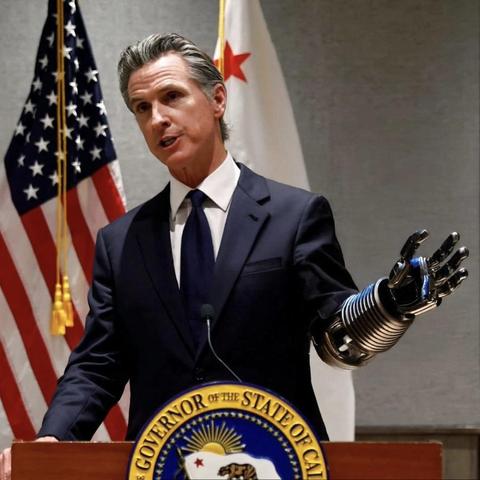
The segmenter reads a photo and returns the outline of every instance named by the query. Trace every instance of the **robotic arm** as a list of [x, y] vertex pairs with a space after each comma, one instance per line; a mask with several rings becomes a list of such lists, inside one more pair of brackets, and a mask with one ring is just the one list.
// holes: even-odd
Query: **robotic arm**
[[314, 337], [314, 344], [322, 359], [328, 364], [348, 369], [354, 369], [366, 363], [374, 356], [391, 348], [405, 332], [412, 323], [415, 317], [440, 305], [442, 298], [452, 293], [468, 275], [467, 269], [458, 267], [468, 256], [468, 249], [462, 246], [450, 257], [460, 237], [456, 232], [450, 234], [437, 251], [430, 257], [414, 257], [416, 250], [430, 236], [426, 230], [420, 230], [410, 236], [401, 251], [400, 258], [394, 266], [388, 278], [383, 278], [358, 293], [347, 298], [337, 312], [327, 320], [327, 326], [323, 325], [323, 333]]

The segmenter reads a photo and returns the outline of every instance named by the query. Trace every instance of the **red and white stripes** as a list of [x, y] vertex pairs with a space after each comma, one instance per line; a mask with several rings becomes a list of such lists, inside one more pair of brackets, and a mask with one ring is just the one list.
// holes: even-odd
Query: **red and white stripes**
[[[99, 228], [121, 215], [125, 210], [123, 191], [116, 161], [98, 170], [92, 177], [84, 180], [68, 192], [69, 231], [71, 244], [68, 259], [68, 268], [74, 308], [74, 327], [68, 328], [66, 336], [51, 336], [49, 328], [52, 296], [55, 279], [55, 267], [56, 249], [54, 241], [55, 221], [55, 198], [19, 218], [10, 197], [8, 184], [3, 174], [0, 183], [0, 203], [2, 210], [0, 217], [0, 448], [10, 445], [12, 438], [31, 439], [39, 428], [43, 415], [55, 389], [57, 378], [62, 374], [71, 350], [76, 346], [83, 334], [85, 316], [88, 310], [87, 293], [92, 274], [95, 236]], [[125, 436], [128, 398], [123, 398], [120, 406], [114, 407], [95, 436], [96, 440], [121, 440]]]

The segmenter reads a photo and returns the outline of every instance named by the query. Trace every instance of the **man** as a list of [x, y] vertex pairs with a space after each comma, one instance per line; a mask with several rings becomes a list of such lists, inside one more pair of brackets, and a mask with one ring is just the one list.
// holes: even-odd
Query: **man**
[[322, 440], [328, 438], [311, 385], [309, 366], [309, 345], [312, 334], [322, 358], [337, 365], [357, 366], [394, 344], [410, 324], [414, 314], [433, 307], [467, 275], [464, 270], [454, 273], [466, 254], [464, 250], [441, 269], [436, 267], [451, 251], [457, 237], [450, 238], [434, 256], [435, 278], [427, 288], [424, 283], [434, 277], [429, 259], [410, 259], [417, 246], [426, 238], [423, 232], [412, 237], [391, 276], [357, 294], [355, 285], [345, 267], [336, 237], [331, 209], [325, 199], [305, 191], [270, 181], [235, 163], [223, 145], [228, 133], [222, 118], [226, 108], [226, 90], [221, 76], [208, 56], [183, 37], [175, 35], [153, 35], [124, 51], [119, 64], [120, 87], [127, 105], [134, 114], [151, 152], [170, 170], [170, 183], [160, 194], [98, 232], [93, 284], [89, 294], [90, 309], [84, 338], [72, 354], [38, 436], [62, 440], [87, 440], [91, 437], [111, 407], [120, 397], [128, 379], [131, 383], [131, 400], [127, 437], [132, 440], [154, 411], [172, 396], [193, 385], [212, 380], [233, 380], [229, 371], [213, 357], [206, 343], [206, 328], [201, 313], [203, 304], [213, 305], [212, 340], [221, 358], [242, 380], [269, 388], [284, 396], [306, 416]]
[[[242, 380], [262, 385], [280, 393], [307, 415], [322, 438], [327, 437], [310, 382], [309, 363], [309, 327], [318, 310], [328, 317], [357, 289], [345, 268], [334, 232], [331, 213], [327, 201], [307, 192], [271, 182], [236, 164], [224, 147], [225, 128], [220, 124], [226, 107], [226, 91], [221, 77], [208, 56], [188, 41], [176, 35], [162, 37], [155, 35], [124, 51], [119, 65], [120, 87], [128, 106], [133, 112], [150, 150], [168, 169], [171, 177], [169, 186], [157, 196], [104, 229], [98, 234], [93, 285], [89, 296], [90, 308], [85, 337], [74, 352], [39, 433], [62, 439], [89, 439], [108, 410], [119, 398], [126, 382], [130, 379], [131, 401], [127, 438], [132, 440], [153, 411], [180, 391], [202, 382], [233, 378], [211, 354], [206, 343], [206, 326], [200, 315], [201, 304], [212, 304], [215, 313], [212, 325], [212, 339], [220, 355]], [[195, 286], [184, 286], [184, 258], [194, 246], [182, 248], [192, 202], [186, 195], [194, 188], [207, 195], [202, 207], [210, 230], [215, 269], [212, 277], [207, 274], [208, 266], [198, 270]], [[210, 285], [193, 307], [189, 303], [198, 288]]]

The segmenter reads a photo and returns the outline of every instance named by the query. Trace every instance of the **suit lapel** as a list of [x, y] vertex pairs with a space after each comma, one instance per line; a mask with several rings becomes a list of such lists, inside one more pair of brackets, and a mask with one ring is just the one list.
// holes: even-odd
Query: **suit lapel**
[[138, 221], [137, 232], [137, 240], [142, 253], [144, 264], [154, 286], [155, 290], [177, 331], [193, 357], [194, 353], [194, 348], [192, 336], [184, 311], [176, 278], [173, 263], [170, 235], [169, 210], [169, 187], [167, 186], [160, 194], [149, 202]]
[[[212, 330], [220, 317], [226, 301], [237, 279], [262, 227], [270, 215], [263, 203], [269, 198], [269, 192], [264, 178], [255, 174], [245, 166], [241, 165], [241, 175], [233, 196], [215, 266], [211, 302], [215, 312], [215, 317], [212, 323]], [[196, 358], [198, 359], [206, 345], [207, 337], [205, 331], [200, 340]]]

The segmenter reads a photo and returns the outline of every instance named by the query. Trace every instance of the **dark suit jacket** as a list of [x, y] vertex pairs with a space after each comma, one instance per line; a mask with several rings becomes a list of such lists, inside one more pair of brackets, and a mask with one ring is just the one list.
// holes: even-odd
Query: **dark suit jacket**
[[[241, 166], [241, 176], [233, 197], [216, 263], [211, 301], [216, 313], [212, 326], [212, 340], [219, 354], [243, 380], [269, 388], [286, 398], [305, 415], [321, 438], [327, 438], [311, 385], [309, 363], [310, 327], [313, 318], [327, 318], [357, 288], [344, 266], [341, 250], [335, 235], [332, 213], [327, 201], [322, 197], [266, 179]], [[110, 408], [120, 397], [126, 382], [130, 379], [131, 399], [127, 438], [132, 440], [157, 408], [179, 392], [202, 382], [233, 379], [216, 360], [206, 346], [206, 332], [195, 351], [176, 281], [171, 252], [169, 224], [169, 189], [168, 185], [160, 194], [101, 230], [97, 238], [93, 285], [89, 294], [90, 312], [87, 319], [85, 336], [72, 355], [38, 435], [53, 435], [60, 439], [89, 439]]]

